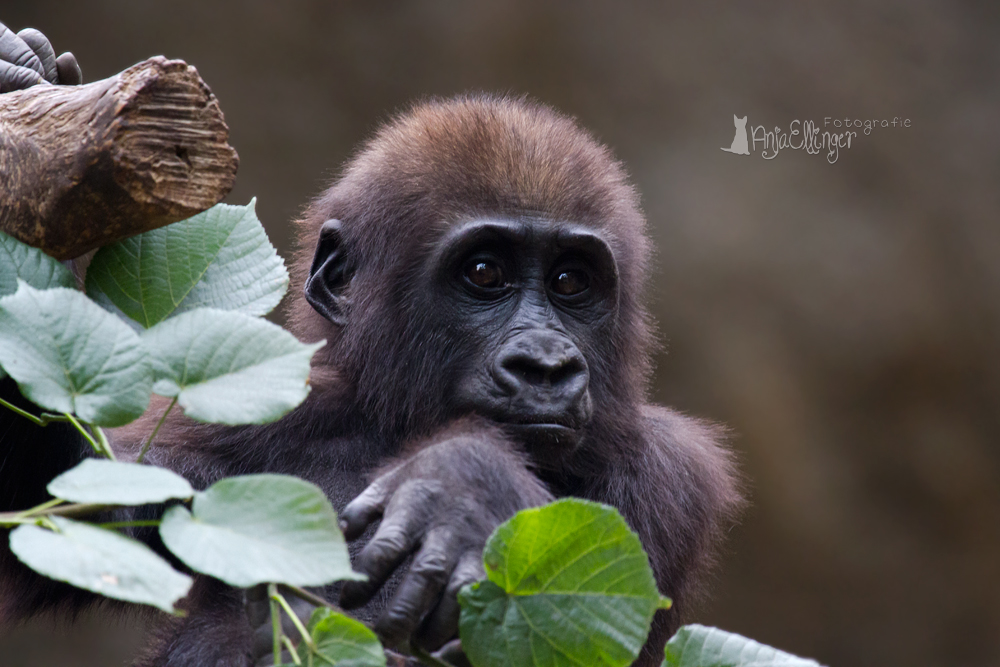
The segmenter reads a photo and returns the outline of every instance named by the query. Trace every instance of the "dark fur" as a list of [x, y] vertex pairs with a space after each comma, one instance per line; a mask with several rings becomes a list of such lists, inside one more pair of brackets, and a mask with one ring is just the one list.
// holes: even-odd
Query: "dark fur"
[[[303, 341], [328, 340], [314, 360], [311, 395], [303, 406], [275, 425], [229, 429], [172, 419], [161, 433], [151, 458], [205, 485], [222, 476], [261, 471], [287, 472], [308, 478], [326, 488], [338, 510], [362, 490], [365, 475], [404, 453], [406, 443], [432, 443], [460, 434], [490, 445], [476, 449], [481, 470], [504, 467], [523, 456], [501, 431], [477, 419], [461, 421], [445, 398], [462, 362], [456, 345], [411, 281], [431, 247], [449, 224], [469, 217], [535, 215], [587, 225], [610, 243], [620, 272], [618, 306], [610, 336], [579, 344], [590, 368], [594, 415], [571, 459], [535, 472], [553, 494], [585, 497], [616, 506], [642, 538], [662, 592], [675, 600], [672, 610], [659, 613], [639, 664], [659, 665], [664, 641], [676, 628], [697, 580], [740, 502], [731, 457], [721, 445], [719, 428], [646, 403], [652, 341], [651, 323], [642, 303], [650, 249], [637, 197], [620, 164], [576, 123], [544, 106], [524, 100], [481, 96], [423, 103], [383, 127], [347, 165], [341, 178], [309, 207], [299, 226], [300, 248], [293, 267], [294, 297], [290, 305], [291, 328]], [[248, 630], [237, 598], [201, 582], [186, 621], [168, 620], [146, 664], [242, 664]], [[352, 302], [345, 326], [336, 327], [316, 313], [301, 296], [322, 222], [339, 218], [356, 273], [348, 291]], [[7, 620], [34, 609], [39, 583], [20, 573], [5, 580], [3, 612]], [[123, 455], [148, 433], [163, 407], [158, 402], [143, 420], [114, 434]], [[2, 470], [4, 484], [10, 484], [12, 470]], [[28, 505], [39, 498], [18, 498], [18, 504]], [[22, 461], [20, 472], [40, 464]], [[55, 472], [46, 467], [36, 483]], [[41, 597], [54, 600], [50, 586]], [[225, 638], [220, 647], [210, 638]]]

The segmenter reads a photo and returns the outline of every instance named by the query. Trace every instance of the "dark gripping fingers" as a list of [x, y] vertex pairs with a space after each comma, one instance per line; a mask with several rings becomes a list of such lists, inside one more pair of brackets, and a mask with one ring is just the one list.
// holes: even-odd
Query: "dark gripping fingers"
[[25, 67], [35, 71], [40, 76], [44, 75], [44, 70], [41, 61], [29, 45], [11, 30], [4, 25], [0, 23], [0, 59], [19, 67]]
[[0, 93], [6, 93], [27, 88], [43, 82], [44, 80], [42, 76], [32, 69], [24, 67], [20, 67], [4, 61], [0, 59]]
[[58, 74], [58, 83], [62, 85], [79, 85], [83, 83], [82, 71], [74, 55], [70, 51], [60, 55], [56, 60], [56, 66]]
[[41, 32], [33, 28], [27, 28], [18, 32], [17, 35], [35, 54], [39, 60], [43, 70], [42, 74], [47, 81], [54, 84], [59, 83], [56, 66], [56, 56], [54, 50], [49, 41]]
[[393, 598], [376, 623], [375, 630], [387, 645], [394, 646], [409, 638], [427, 611], [433, 608], [448, 583], [459, 556], [454, 544], [456, 540], [451, 527], [441, 527], [430, 530], [413, 562]]
[[483, 567], [481, 554], [471, 551], [462, 555], [453, 571], [440, 601], [437, 606], [423, 621], [416, 634], [416, 641], [427, 650], [436, 650], [457, 635], [461, 610], [457, 598], [458, 593], [463, 586], [485, 579], [485, 572]]

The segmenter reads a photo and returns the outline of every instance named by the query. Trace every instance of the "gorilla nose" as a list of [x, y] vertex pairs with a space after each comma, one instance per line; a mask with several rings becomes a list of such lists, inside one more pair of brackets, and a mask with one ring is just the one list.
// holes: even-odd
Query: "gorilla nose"
[[586, 361], [575, 345], [563, 336], [554, 332], [532, 332], [524, 334], [510, 343], [497, 360], [497, 380], [502, 386], [513, 394], [528, 392], [544, 396], [551, 402], [559, 404], [576, 402], [587, 387], [589, 376]]

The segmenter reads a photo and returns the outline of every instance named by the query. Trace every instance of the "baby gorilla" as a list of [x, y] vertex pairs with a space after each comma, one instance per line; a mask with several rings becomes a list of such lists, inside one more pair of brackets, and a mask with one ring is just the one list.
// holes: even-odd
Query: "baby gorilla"
[[[663, 645], [673, 630], [739, 501], [731, 460], [711, 425], [646, 402], [653, 332], [642, 299], [648, 272], [649, 243], [636, 194], [610, 152], [564, 115], [525, 99], [479, 95], [420, 103], [382, 127], [298, 222], [300, 249], [293, 267], [295, 290], [288, 306], [290, 328], [302, 341], [328, 340], [313, 360], [312, 392], [304, 404], [279, 422], [263, 426], [222, 427], [174, 417], [161, 430], [150, 462], [175, 469], [201, 488], [224, 476], [268, 471], [298, 475], [323, 487], [339, 510], [353, 547], [354, 566], [370, 580], [343, 586], [339, 601], [370, 619], [388, 645], [408, 639], [434, 650], [457, 635], [457, 589], [482, 577], [481, 551], [492, 529], [519, 510], [570, 495], [616, 506], [642, 539], [662, 593], [674, 599], [673, 609], [659, 612], [637, 665], [660, 665]], [[141, 665], [248, 665], [253, 639], [242, 593], [200, 576], [185, 603], [187, 618], [163, 617]], [[42, 497], [52, 468], [69, 466], [87, 451], [66, 432], [20, 424], [17, 440], [3, 436], [0, 457], [9, 455], [0, 486], [17, 487], [19, 500]], [[7, 622], [74, 596], [74, 605], [86, 601], [71, 589], [45, 583], [0, 551], [5, 590], [0, 613]], [[112, 434], [120, 457], [129, 459], [163, 410], [155, 404], [146, 418]], [[0, 57], [20, 67], [29, 62], [18, 43], [0, 40]], [[11, 66], [0, 70], [0, 87], [17, 88], [27, 75]], [[0, 414], [0, 434], [17, 416]], [[20, 400], [8, 382], [3, 398]]]

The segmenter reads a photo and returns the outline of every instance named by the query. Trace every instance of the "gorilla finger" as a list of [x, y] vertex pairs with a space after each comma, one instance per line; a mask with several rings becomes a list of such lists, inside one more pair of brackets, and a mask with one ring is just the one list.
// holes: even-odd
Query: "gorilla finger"
[[460, 639], [456, 639], [449, 642], [438, 651], [432, 654], [433, 656], [455, 667], [472, 667], [462, 647]]
[[389, 497], [389, 488], [381, 478], [371, 484], [358, 496], [347, 505], [340, 513], [340, 527], [347, 540], [355, 540], [363, 534], [367, 526], [382, 516]]
[[481, 554], [474, 552], [467, 552], [461, 558], [451, 575], [444, 593], [438, 605], [426, 618], [419, 628], [415, 639], [420, 645], [429, 650], [435, 650], [457, 635], [460, 613], [460, 606], [457, 599], [458, 593], [462, 587], [485, 578]]
[[58, 82], [58, 76], [56, 66], [56, 56], [54, 50], [49, 41], [43, 33], [33, 28], [27, 28], [18, 32], [17, 36], [29, 46], [38, 58], [43, 68], [43, 75], [46, 80], [54, 84]]
[[11, 30], [0, 23], [0, 59], [16, 66], [29, 68], [41, 76], [44, 72], [41, 62], [31, 47], [27, 44]]
[[388, 644], [394, 645], [409, 638], [418, 625], [421, 619], [434, 605], [447, 585], [458, 559], [452, 546], [452, 533], [451, 529], [437, 529], [429, 533], [393, 598], [376, 623], [375, 630]]
[[260, 584], [246, 590], [246, 610], [248, 619], [251, 626], [255, 628], [268, 621], [270, 614], [270, 607], [266, 584]]
[[342, 587], [340, 601], [345, 608], [354, 608], [367, 602], [415, 547], [423, 532], [426, 512], [426, 496], [417, 484], [409, 484], [400, 488], [393, 498], [382, 522], [372, 538], [359, 554], [354, 564], [355, 570], [368, 576], [367, 581], [347, 581]]
[[56, 64], [58, 75], [58, 83], [61, 85], [81, 85], [83, 81], [82, 71], [74, 55], [70, 52], [65, 52], [56, 59]]
[[32, 69], [16, 66], [8, 62], [0, 60], [0, 93], [5, 93], [24, 89], [44, 82], [44, 78]]

